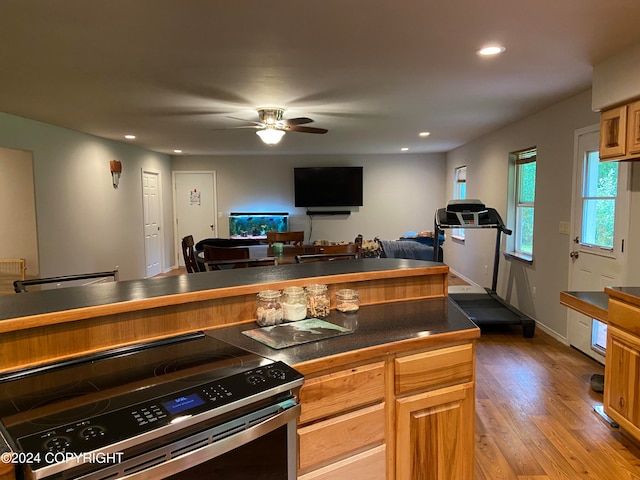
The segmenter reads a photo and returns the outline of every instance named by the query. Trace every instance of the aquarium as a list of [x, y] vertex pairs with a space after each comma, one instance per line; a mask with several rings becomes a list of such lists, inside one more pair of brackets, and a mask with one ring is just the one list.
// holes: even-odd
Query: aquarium
[[245, 238], [254, 239], [265, 239], [268, 231], [284, 232], [289, 231], [289, 215], [287, 212], [269, 213], [248, 213], [232, 212], [229, 216], [229, 232], [230, 238], [235, 239]]

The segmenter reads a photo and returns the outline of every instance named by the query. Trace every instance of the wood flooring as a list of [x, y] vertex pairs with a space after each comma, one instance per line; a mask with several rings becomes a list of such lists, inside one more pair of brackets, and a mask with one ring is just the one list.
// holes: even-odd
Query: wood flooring
[[520, 329], [505, 331], [484, 329], [477, 345], [477, 356], [475, 480], [572, 480], [576, 479], [611, 480], [640, 479], [640, 450], [593, 411], [593, 405], [602, 405], [602, 395], [590, 390], [590, 376], [595, 373], [603, 373], [604, 367], [581, 353], [537, 329], [533, 339], [523, 338]]

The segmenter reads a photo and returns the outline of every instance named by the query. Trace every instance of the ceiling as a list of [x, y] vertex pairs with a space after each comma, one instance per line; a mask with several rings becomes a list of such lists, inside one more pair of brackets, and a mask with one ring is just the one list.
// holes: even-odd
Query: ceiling
[[[177, 148], [185, 155], [274, 154], [390, 154], [408, 146], [410, 153], [448, 151], [494, 129], [590, 88], [593, 66], [640, 41], [640, 0], [487, 0], [287, 0], [269, 1], [247, 0], [1, 0], [0, 7], [0, 111], [120, 141], [126, 133], [138, 136], [132, 143], [153, 151], [171, 154]], [[305, 116], [316, 120], [308, 126], [330, 129], [326, 136], [289, 132], [277, 146], [267, 146], [249, 129], [232, 129], [258, 119], [256, 108], [266, 106], [285, 107], [285, 118]], [[493, 41], [505, 45], [506, 51], [496, 58], [480, 58], [474, 51]], [[426, 139], [417, 136], [422, 130], [432, 132]]]

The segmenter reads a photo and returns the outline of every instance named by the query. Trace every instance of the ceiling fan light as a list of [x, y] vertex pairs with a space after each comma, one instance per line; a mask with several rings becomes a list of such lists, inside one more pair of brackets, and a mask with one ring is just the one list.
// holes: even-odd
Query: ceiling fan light
[[267, 128], [262, 130], [258, 130], [256, 133], [261, 139], [265, 143], [269, 145], [274, 145], [280, 142], [281, 138], [284, 136], [285, 132], [284, 130], [280, 130], [272, 128]]

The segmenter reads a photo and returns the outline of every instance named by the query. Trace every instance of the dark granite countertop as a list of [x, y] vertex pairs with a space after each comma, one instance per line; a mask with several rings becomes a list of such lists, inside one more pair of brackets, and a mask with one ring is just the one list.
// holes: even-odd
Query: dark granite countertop
[[432, 299], [398, 302], [361, 307], [357, 313], [342, 313], [334, 311], [324, 320], [351, 329], [353, 333], [281, 349], [274, 349], [245, 336], [241, 331], [258, 328], [257, 324], [251, 323], [219, 328], [206, 332], [213, 337], [270, 359], [283, 361], [291, 366], [327, 357], [372, 347], [447, 334], [454, 334], [469, 331], [468, 338], [479, 337], [479, 329], [447, 298]]
[[640, 307], [640, 287], [607, 287], [605, 290], [610, 297], [618, 299], [634, 305]]
[[111, 282], [92, 285], [71, 287], [0, 296], [0, 320], [32, 316], [83, 308], [124, 303], [188, 293], [227, 288], [245, 285], [254, 285], [303, 278], [319, 277], [352, 273], [362, 273], [391, 270], [420, 268], [440, 266], [443, 264], [416, 260], [383, 258], [354, 260], [346, 262], [323, 262], [272, 266], [256, 268], [238, 269], [135, 280]]
[[560, 293], [560, 303], [578, 312], [606, 323], [608, 320], [608, 304], [609, 296], [604, 291], [564, 291]]

